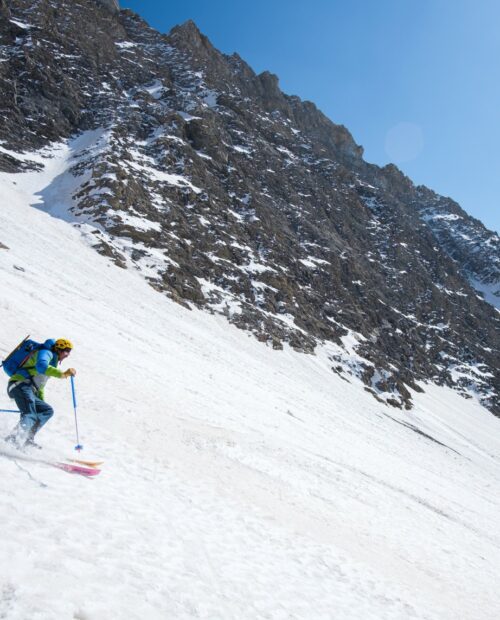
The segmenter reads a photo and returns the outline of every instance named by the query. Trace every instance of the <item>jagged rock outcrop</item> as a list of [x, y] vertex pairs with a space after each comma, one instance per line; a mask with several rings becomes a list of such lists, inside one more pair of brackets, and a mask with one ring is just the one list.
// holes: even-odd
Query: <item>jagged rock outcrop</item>
[[119, 4], [117, 0], [96, 0], [97, 3], [102, 6], [112, 14], [115, 15], [119, 13], [120, 9]]
[[431, 381], [452, 386], [467, 396], [476, 396], [495, 413], [500, 414], [499, 313], [494, 307], [499, 285], [499, 239], [450, 200], [414, 184], [394, 166], [378, 167], [363, 161], [363, 151], [346, 128], [330, 121], [312, 104], [281, 92], [277, 77], [267, 71], [258, 75], [237, 55], [220, 54], [192, 21], [174, 28], [168, 36], [158, 33], [130, 10], [104, 11], [93, 1], [50, 3], [14, 0], [1, 28], [0, 103], [4, 111], [0, 126], [0, 167], [11, 172], [41, 165], [30, 160], [29, 153], [71, 137], [74, 158], [71, 170], [76, 186], [68, 198], [67, 218], [79, 226], [95, 248], [121, 266], [138, 268], [153, 286], [183, 304], [225, 314], [229, 320], [277, 349], [288, 343], [300, 351], [313, 352], [319, 343], [332, 342], [332, 371], [358, 374], [374, 396], [397, 406], [411, 406], [411, 392]]

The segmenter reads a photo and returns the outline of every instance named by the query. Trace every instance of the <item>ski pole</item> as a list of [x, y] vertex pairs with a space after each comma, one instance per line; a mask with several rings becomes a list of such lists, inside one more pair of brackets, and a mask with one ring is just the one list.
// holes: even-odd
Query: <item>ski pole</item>
[[2, 409], [0, 409], [0, 412], [13, 413], [20, 413], [20, 411], [18, 410]]
[[83, 449], [83, 445], [80, 444], [79, 437], [78, 425], [77, 414], [77, 407], [75, 390], [74, 383], [74, 376], [70, 376], [71, 384], [73, 404], [75, 421], [76, 437], [77, 441], [77, 445], [75, 446], [75, 450], [79, 451]]

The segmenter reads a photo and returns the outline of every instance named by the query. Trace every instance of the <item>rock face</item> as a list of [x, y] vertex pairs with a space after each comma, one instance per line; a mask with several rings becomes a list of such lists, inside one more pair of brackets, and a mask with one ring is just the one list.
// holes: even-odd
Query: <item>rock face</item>
[[268, 72], [257, 75], [238, 55], [226, 56], [215, 49], [192, 21], [174, 28], [168, 36], [156, 32], [131, 11], [103, 7], [94, 0], [49, 2], [14, 0], [0, 4], [1, 81], [0, 168], [13, 173], [38, 166], [28, 154], [77, 135], [72, 173], [76, 187], [66, 217], [82, 229], [96, 249], [121, 266], [138, 268], [153, 287], [180, 303], [226, 314], [229, 320], [277, 349], [285, 343], [310, 354], [320, 343], [330, 343], [333, 372], [358, 374], [375, 397], [397, 406], [411, 407], [411, 389], [420, 390], [427, 381], [445, 384], [478, 399], [500, 416], [499, 312], [500, 238], [464, 212], [456, 203], [410, 181], [393, 165], [380, 168], [363, 161], [363, 151], [344, 126], [334, 124], [312, 104], [281, 92], [277, 77]]
[[102, 6], [112, 14], [116, 15], [120, 10], [119, 4], [117, 0], [96, 0], [96, 2]]

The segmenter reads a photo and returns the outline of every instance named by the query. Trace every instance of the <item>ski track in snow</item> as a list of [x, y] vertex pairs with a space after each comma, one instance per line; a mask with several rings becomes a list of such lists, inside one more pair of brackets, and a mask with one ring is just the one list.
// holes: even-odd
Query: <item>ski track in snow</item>
[[[62, 149], [43, 173], [1, 174], [0, 241], [11, 249], [0, 249], [0, 353], [6, 353], [29, 332], [34, 339], [67, 336], [76, 344], [69, 363], [78, 369], [76, 381], [83, 458], [105, 459], [100, 476], [90, 480], [51, 468], [41, 461], [75, 455], [72, 404], [69, 383], [51, 379], [46, 394], [57, 413], [40, 435], [43, 453], [19, 455], [0, 442], [0, 618], [11, 620], [194, 619], [347, 620], [360, 619], [497, 620], [500, 615], [497, 572], [500, 565], [499, 497], [500, 459], [499, 421], [473, 401], [466, 401], [449, 389], [426, 386], [426, 394], [415, 394], [416, 408], [406, 413], [378, 404], [355, 378], [349, 384], [331, 372], [326, 349], [314, 356], [271, 350], [219, 317], [184, 309], [152, 290], [136, 272], [119, 269], [86, 245], [80, 232], [65, 221], [63, 195], [52, 217], [50, 200], [55, 188], [74, 187], [64, 176], [68, 152]], [[17, 422], [14, 414], [0, 414], [0, 438]], [[0, 407], [13, 408], [4, 392]]]

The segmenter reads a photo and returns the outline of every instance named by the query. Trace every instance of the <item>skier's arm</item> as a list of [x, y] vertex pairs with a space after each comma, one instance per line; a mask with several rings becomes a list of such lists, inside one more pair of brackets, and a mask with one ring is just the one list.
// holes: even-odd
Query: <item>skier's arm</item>
[[50, 364], [53, 354], [51, 351], [47, 350], [39, 350], [35, 369], [37, 373], [46, 375], [50, 377], [55, 377], [60, 378], [63, 376], [63, 372]]
[[44, 374], [50, 377], [63, 378], [64, 376], [64, 372], [52, 366], [48, 366], [48, 367]]

